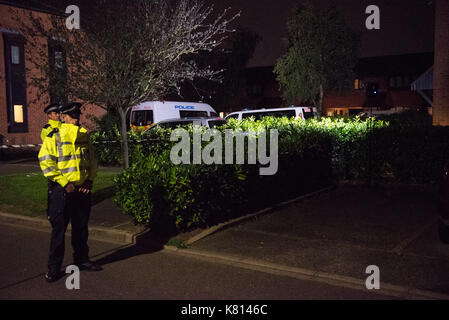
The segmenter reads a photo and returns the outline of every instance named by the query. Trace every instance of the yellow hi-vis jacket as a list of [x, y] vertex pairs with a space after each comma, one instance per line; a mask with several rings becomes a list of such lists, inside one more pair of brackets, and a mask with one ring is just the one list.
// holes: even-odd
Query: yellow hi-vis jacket
[[59, 184], [64, 187], [70, 182], [77, 186], [82, 185], [87, 179], [93, 181], [97, 172], [98, 166], [94, 156], [94, 151], [88, 135], [87, 130], [76, 125], [63, 123], [59, 129], [54, 129], [44, 140], [38, 156], [41, 168], [45, 177]]
[[41, 137], [42, 143], [47, 136], [54, 128], [58, 128], [61, 126], [61, 122], [60, 121], [56, 121], [49, 119], [49, 121], [42, 129], [41, 133]]

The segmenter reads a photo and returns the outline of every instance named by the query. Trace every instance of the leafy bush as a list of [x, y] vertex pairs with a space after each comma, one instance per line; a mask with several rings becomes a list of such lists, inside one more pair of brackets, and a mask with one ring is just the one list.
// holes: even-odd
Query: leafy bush
[[387, 178], [391, 180], [407, 182], [429, 183], [436, 182], [440, 179], [444, 164], [449, 160], [449, 127], [432, 126], [427, 124], [408, 123], [410, 124], [399, 124], [378, 130], [374, 130], [371, 137], [372, 143], [372, 147], [371, 154], [373, 166], [373, 177], [379, 179], [383, 179]]
[[[122, 165], [123, 161], [121, 142], [121, 134], [117, 122], [114, 121], [114, 117], [107, 117], [106, 119], [96, 120], [99, 125], [99, 129], [91, 134], [91, 138], [94, 145], [97, 159], [100, 164], [107, 165]], [[127, 133], [128, 137], [129, 153], [131, 162], [133, 156], [138, 148], [140, 148], [137, 153], [141, 152], [141, 151], [148, 155], [152, 152], [157, 152], [167, 148], [168, 139], [166, 133], [157, 129], [155, 130], [151, 130], [151, 134], [133, 131], [132, 130]]]
[[[124, 212], [134, 217], [137, 222], [171, 226], [177, 230], [186, 230], [199, 226], [211, 225], [249, 211], [269, 205], [327, 184], [333, 179], [373, 178], [417, 182], [430, 182], [438, 179], [440, 171], [449, 154], [449, 127], [433, 127], [425, 121], [400, 121], [400, 116], [392, 119], [394, 125], [390, 125], [388, 118], [381, 120], [353, 118], [333, 118], [311, 119], [307, 121], [283, 118], [267, 118], [256, 122], [249, 118], [239, 122], [233, 119], [217, 130], [231, 129], [234, 134], [252, 133], [257, 140], [260, 132], [268, 132], [272, 129], [278, 130], [278, 172], [273, 176], [259, 176], [260, 165], [204, 165], [174, 165], [170, 159], [170, 149], [176, 143], [169, 140], [172, 129], [155, 129], [145, 134], [131, 133], [130, 139], [134, 139], [131, 156], [131, 167], [117, 178], [118, 190], [116, 201]], [[193, 126], [188, 126], [189, 135], [193, 135]], [[244, 152], [247, 164], [247, 146]]]
[[[157, 141], [148, 151], [145, 146], [139, 146], [133, 155], [131, 167], [117, 178], [119, 192], [116, 197], [116, 201], [125, 213], [130, 214], [140, 223], [162, 223], [176, 225], [178, 229], [185, 230], [197, 226], [211, 225], [243, 213], [246, 209], [255, 205], [264, 206], [290, 197], [328, 182], [331, 177], [331, 164], [332, 142], [327, 133], [323, 131], [318, 131], [301, 120], [294, 123], [286, 119], [269, 118], [259, 123], [247, 120], [238, 123], [232, 121], [218, 130], [232, 129], [234, 133], [249, 132], [255, 133], [255, 138], [258, 139], [258, 133], [275, 129], [279, 130], [279, 171], [273, 176], [259, 176], [259, 165], [214, 165], [174, 165], [170, 159], [170, 147], [175, 143], [168, 140], [171, 129], [151, 130], [145, 139]], [[193, 126], [188, 126], [189, 135], [193, 135]], [[248, 156], [246, 148], [243, 153]]]
[[124, 212], [133, 216], [137, 222], [146, 224], [150, 222], [164, 224], [175, 225], [181, 229], [188, 229], [195, 225], [202, 225], [223, 219], [232, 214], [231, 210], [236, 204], [241, 203], [244, 192], [243, 185], [246, 175], [242, 166], [198, 165], [173, 165], [170, 160], [170, 149], [161, 154], [145, 157], [135, 158], [130, 168], [117, 178], [118, 192], [115, 199]]

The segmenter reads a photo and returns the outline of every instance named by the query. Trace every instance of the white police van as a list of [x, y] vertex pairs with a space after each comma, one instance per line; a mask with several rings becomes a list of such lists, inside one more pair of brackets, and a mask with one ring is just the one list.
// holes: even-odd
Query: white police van
[[191, 117], [216, 117], [218, 116], [216, 112], [209, 104], [203, 103], [169, 101], [147, 101], [131, 108], [129, 118], [130, 128], [134, 130], [144, 130], [161, 121], [168, 119], [179, 119]]
[[318, 117], [317, 108], [313, 107], [303, 106], [293, 106], [283, 108], [272, 108], [266, 109], [248, 110], [244, 110], [231, 113], [225, 117], [226, 120], [232, 118], [239, 120], [254, 117], [256, 121], [260, 120], [264, 117], [268, 116], [279, 117], [286, 117], [290, 118], [294, 117], [298, 120], [300, 118], [306, 120], [311, 118]]

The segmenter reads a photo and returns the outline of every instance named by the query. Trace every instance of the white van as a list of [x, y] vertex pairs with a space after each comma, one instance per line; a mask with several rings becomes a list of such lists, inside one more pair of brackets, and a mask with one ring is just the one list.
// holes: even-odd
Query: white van
[[147, 101], [131, 108], [131, 111], [129, 117], [130, 128], [134, 130], [144, 130], [163, 120], [170, 119], [179, 119], [189, 117], [216, 117], [218, 116], [216, 112], [209, 104], [203, 103], [186, 102], [166, 101]]
[[247, 118], [254, 117], [256, 121], [260, 120], [264, 117], [268, 116], [279, 117], [287, 117], [289, 118], [294, 117], [297, 119], [301, 118], [305, 120], [311, 118], [318, 116], [317, 108], [313, 107], [293, 106], [283, 108], [276, 108], [262, 109], [233, 112], [226, 116], [225, 119], [236, 118], [234, 119], [241, 120]]

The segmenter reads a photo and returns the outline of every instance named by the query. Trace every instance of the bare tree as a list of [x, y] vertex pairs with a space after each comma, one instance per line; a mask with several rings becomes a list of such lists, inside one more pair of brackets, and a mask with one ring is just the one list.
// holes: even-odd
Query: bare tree
[[[213, 7], [205, 5], [197, 0], [135, 0], [131, 1], [113, 0], [103, 0], [98, 2], [95, 8], [89, 7], [97, 13], [94, 17], [81, 13], [81, 30], [69, 30], [66, 26], [66, 17], [52, 16], [50, 23], [30, 13], [29, 19], [21, 20], [22, 34], [27, 35], [28, 49], [35, 51], [30, 55], [32, 66], [40, 71], [32, 75], [33, 83], [42, 94], [52, 92], [57, 96], [66, 96], [99, 106], [108, 110], [114, 110], [120, 117], [120, 125], [124, 163], [124, 169], [129, 167], [128, 145], [126, 115], [131, 107], [144, 101], [161, 99], [170, 92], [179, 92], [183, 81], [200, 78], [215, 81], [219, 80], [222, 70], [213, 70], [210, 66], [200, 67], [194, 59], [200, 52], [216, 50], [231, 31], [229, 24], [238, 17], [239, 13], [229, 16], [229, 8], [213, 17]], [[48, 64], [48, 46], [52, 43], [62, 49], [61, 54]], [[42, 39], [47, 39], [48, 44], [43, 43]]]

